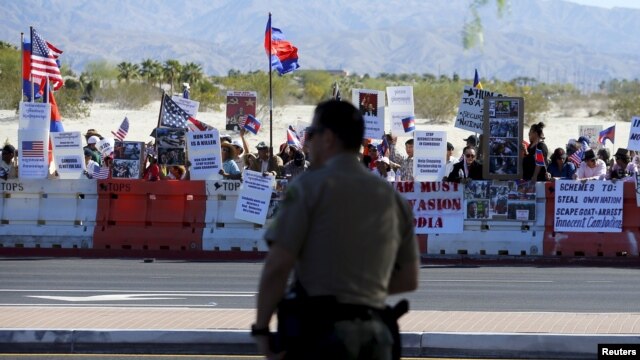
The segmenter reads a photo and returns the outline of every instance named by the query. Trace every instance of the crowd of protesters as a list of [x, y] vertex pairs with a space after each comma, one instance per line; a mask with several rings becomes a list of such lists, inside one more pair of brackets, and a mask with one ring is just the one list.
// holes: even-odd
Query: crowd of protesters
[[[531, 125], [528, 134], [528, 140], [521, 143], [522, 179], [533, 181], [549, 181], [555, 179], [596, 180], [613, 180], [634, 181], [640, 167], [640, 153], [619, 147], [611, 159], [609, 149], [593, 150], [587, 136], [569, 140], [565, 148], [556, 148], [549, 157], [549, 150], [544, 142], [544, 122]], [[313, 167], [312, 159], [308, 157], [307, 139], [302, 139], [300, 147], [283, 142], [276, 153], [263, 141], [258, 142], [253, 153], [242, 128], [237, 139], [225, 134], [220, 137], [222, 166], [219, 173], [224, 179], [241, 180], [245, 170], [251, 170], [278, 178], [291, 180]], [[400, 153], [396, 135], [386, 134], [380, 142], [365, 138], [359, 154], [364, 167], [388, 181], [413, 181], [414, 143], [412, 138], [404, 141], [404, 153]], [[454, 156], [455, 146], [447, 141], [443, 181], [463, 183], [473, 180], [484, 180], [481, 151], [483, 138], [471, 135], [465, 138], [460, 158]], [[165, 180], [190, 180], [189, 163], [184, 166], [167, 166], [159, 164], [152, 143], [147, 145], [147, 157], [142, 179], [150, 181]], [[94, 129], [89, 129], [84, 135], [87, 145], [83, 148], [86, 167], [85, 176], [91, 179], [100, 168], [109, 172], [113, 162], [111, 156], [103, 156], [95, 145], [104, 138]], [[2, 159], [0, 163], [0, 180], [18, 178], [18, 155], [15, 147], [7, 143], [2, 149]]]

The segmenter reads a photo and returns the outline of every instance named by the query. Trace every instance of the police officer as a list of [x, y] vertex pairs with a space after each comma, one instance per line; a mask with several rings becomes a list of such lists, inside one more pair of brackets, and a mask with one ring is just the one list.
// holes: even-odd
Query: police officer
[[[393, 345], [392, 333], [380, 316], [388, 295], [417, 289], [419, 259], [413, 224], [413, 216], [407, 201], [391, 188], [387, 182], [371, 173], [359, 163], [358, 154], [364, 133], [364, 120], [359, 111], [349, 103], [331, 100], [318, 104], [308, 135], [311, 161], [315, 170], [304, 173], [289, 185], [282, 209], [274, 223], [264, 235], [270, 247], [261, 277], [257, 302], [257, 320], [252, 326], [252, 333], [260, 351], [271, 359], [277, 350], [269, 345], [269, 321], [278, 307], [278, 335], [292, 331], [296, 341], [285, 343], [285, 359], [339, 359], [364, 358], [390, 359]], [[302, 317], [293, 321], [300, 323], [289, 330], [280, 318], [283, 312], [282, 305], [292, 298], [301, 299]], [[294, 269], [295, 281], [282, 302], [290, 272]]]

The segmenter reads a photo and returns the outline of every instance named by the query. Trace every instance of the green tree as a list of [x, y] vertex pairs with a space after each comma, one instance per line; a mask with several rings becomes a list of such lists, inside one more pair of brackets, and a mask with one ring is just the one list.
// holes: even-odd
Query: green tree
[[144, 59], [140, 65], [140, 73], [146, 80], [149, 85], [153, 85], [157, 84], [161, 81], [162, 77], [162, 64], [156, 60], [150, 59]]
[[166, 80], [168, 80], [170, 85], [170, 90], [173, 94], [174, 82], [179, 78], [181, 71], [181, 65], [178, 60], [166, 60], [163, 66], [163, 74]]
[[119, 73], [117, 77], [119, 81], [124, 79], [127, 84], [131, 81], [130, 80], [139, 78], [140, 74], [140, 69], [138, 64], [134, 64], [129, 62], [120, 62], [117, 66]]
[[[470, 0], [469, 7], [471, 14], [471, 19], [463, 24], [462, 37], [463, 49], [470, 49], [476, 46], [482, 45], [484, 40], [483, 35], [483, 28], [481, 18], [478, 10], [489, 3], [489, 0]], [[495, 0], [498, 16], [501, 17], [507, 9], [510, 0]]]
[[5, 42], [0, 49], [0, 108], [7, 109], [17, 109], [21, 96], [21, 88], [22, 80], [20, 58], [20, 53], [15, 47]]
[[180, 80], [183, 82], [189, 83], [191, 85], [196, 85], [200, 81], [201, 81], [204, 76], [203, 70], [201, 65], [191, 62], [185, 63], [182, 67], [181, 71]]
[[439, 123], [443, 124], [452, 121], [460, 101], [461, 88], [458, 84], [452, 83], [447, 80], [441, 80], [439, 81], [426, 81], [418, 83], [414, 85], [414, 93], [415, 111], [417, 116], [426, 118], [435, 123]]

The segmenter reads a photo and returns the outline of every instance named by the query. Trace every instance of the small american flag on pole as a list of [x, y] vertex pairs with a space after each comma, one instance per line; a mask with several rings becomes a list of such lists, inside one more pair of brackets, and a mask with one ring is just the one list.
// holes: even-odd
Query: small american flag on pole
[[48, 77], [55, 91], [59, 89], [63, 86], [64, 81], [61, 75], [59, 66], [56, 60], [62, 52], [54, 46], [46, 41], [38, 34], [36, 30], [32, 28], [31, 35], [32, 44], [31, 61], [31, 68], [32, 80], [36, 83], [44, 83]]
[[127, 117], [125, 117], [120, 126], [117, 132], [111, 132], [117, 140], [122, 141], [124, 141], [129, 129], [129, 121]]
[[97, 179], [101, 180], [108, 179], [109, 177], [110, 172], [110, 168], [108, 167], [95, 166], [93, 170], [93, 179]]
[[24, 158], [39, 158], [44, 157], [44, 141], [22, 141], [22, 152], [20, 155]]
[[580, 165], [582, 161], [582, 157], [584, 153], [584, 149], [582, 147], [581, 149], [575, 152], [567, 158], [577, 166], [579, 166]]

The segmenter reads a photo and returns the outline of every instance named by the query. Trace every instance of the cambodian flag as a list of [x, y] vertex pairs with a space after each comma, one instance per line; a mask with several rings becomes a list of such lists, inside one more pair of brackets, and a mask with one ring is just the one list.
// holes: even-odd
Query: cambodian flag
[[379, 155], [380, 156], [386, 156], [388, 150], [390, 146], [389, 145], [386, 134], [382, 136], [382, 141], [377, 147]]
[[475, 72], [473, 86], [474, 88], [483, 89], [483, 87], [480, 81], [477, 69], [475, 69]]
[[254, 134], [254, 135], [257, 134], [260, 128], [261, 124], [261, 122], [253, 116], [252, 115], [248, 115], [244, 125], [244, 128]]
[[608, 139], [613, 144], [615, 140], [615, 125], [612, 126], [604, 130], [599, 133], [598, 142], [604, 145], [606, 140]]
[[302, 149], [302, 145], [299, 137], [296, 132], [294, 128], [290, 125], [288, 129], [287, 130], [287, 144], [291, 146], [295, 147], [298, 149]]
[[536, 149], [535, 158], [535, 165], [538, 166], [545, 167], [546, 165], [543, 152], [541, 149]]
[[270, 16], [266, 27], [264, 45], [266, 53], [270, 57], [271, 69], [275, 68], [281, 76], [299, 68], [297, 51], [298, 49], [285, 39], [283, 32], [280, 29], [271, 27], [271, 16]]
[[414, 116], [410, 116], [403, 119], [402, 118], [402, 123], [405, 133], [407, 133], [415, 130], [415, 118]]

